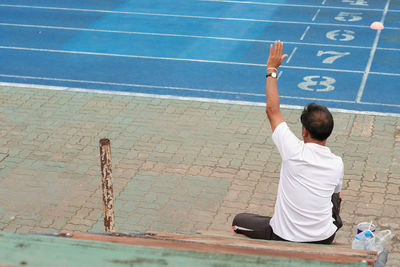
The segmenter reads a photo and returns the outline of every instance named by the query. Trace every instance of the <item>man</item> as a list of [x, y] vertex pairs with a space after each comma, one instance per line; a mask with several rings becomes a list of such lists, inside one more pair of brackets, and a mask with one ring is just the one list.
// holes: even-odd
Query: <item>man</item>
[[301, 115], [303, 141], [299, 140], [288, 127], [280, 110], [279, 96], [277, 86], [277, 70], [287, 55], [283, 55], [283, 43], [277, 40], [274, 45], [270, 45], [270, 53], [267, 63], [267, 70], [266, 95], [267, 101], [266, 112], [273, 132], [272, 138], [282, 158], [282, 163], [275, 209], [272, 218], [248, 213], [237, 214], [232, 223], [234, 231], [252, 238], [326, 244], [331, 244], [337, 231], [342, 225], [339, 213], [340, 201], [340, 193], [344, 172], [344, 166], [341, 158], [334, 155], [326, 145], [326, 141], [332, 131], [334, 123], [332, 115], [326, 107], [313, 103], [306, 105]]

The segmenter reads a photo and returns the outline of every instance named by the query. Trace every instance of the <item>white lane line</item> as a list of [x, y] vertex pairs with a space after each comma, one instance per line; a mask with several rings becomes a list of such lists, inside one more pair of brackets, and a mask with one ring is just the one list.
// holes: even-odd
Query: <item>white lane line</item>
[[304, 32], [300, 38], [300, 40], [303, 40], [305, 36], [310, 28], [310, 26], [307, 26]]
[[[169, 95], [148, 94], [144, 93], [137, 93], [125, 92], [102, 90], [75, 88], [67, 87], [51, 86], [32, 84], [16, 83], [0, 82], [0, 86], [9, 87], [15, 87], [31, 89], [48, 90], [65, 91], [83, 93], [114, 95], [126, 96], [135, 97], [144, 97], [160, 99], [203, 102], [214, 103], [226, 104], [239, 105], [254, 106], [265, 107], [265, 102], [256, 102], [242, 101], [228, 100], [207, 98], [193, 97], [184, 97]], [[361, 114], [370, 115], [385, 116], [400, 117], [400, 114], [396, 113], [386, 113], [380, 112], [362, 111], [352, 110], [333, 108], [328, 108], [333, 112], [352, 114]], [[301, 110], [305, 107], [302, 106], [281, 104], [281, 108]], [[320, 101], [324, 100], [326, 101], [339, 102], [335, 100], [321, 99], [317, 99], [314, 101]], [[364, 103], [370, 105], [375, 105], [372, 103]], [[313, 101], [315, 99], [305, 99]], [[347, 103], [355, 103], [354, 101]], [[363, 102], [358, 104], [364, 104]]]
[[400, 48], [390, 48], [378, 47], [375, 49], [379, 50], [394, 51], [400, 51]]
[[[0, 74], [0, 77], [15, 78], [22, 79], [41, 80], [50, 81], [65, 82], [82, 83], [102, 85], [118, 86], [129, 87], [135, 87], [150, 88], [163, 89], [181, 91], [192, 91], [199, 92], [214, 93], [221, 94], [219, 93], [239, 95], [258, 96], [264, 96], [264, 94], [247, 93], [218, 90], [214, 90], [194, 88], [179, 87], [169, 86], [160, 86], [154, 85], [138, 84], [122, 83], [106, 82], [98, 81], [80, 80], [70, 79], [54, 78], [42, 77], [28, 76], [16, 75]], [[64, 87], [60, 87], [60, 88], [64, 88]]]
[[[136, 84], [120, 83], [104, 82], [96, 81], [78, 80], [68, 79], [54, 78], [40, 77], [26, 76], [16, 75], [0, 74], [0, 77], [17, 78], [23, 79], [40, 80], [51, 81], [68, 82], [81, 83], [94, 84], [115, 86], [132, 87], [152, 88], [179, 91], [190, 91], [201, 92], [222, 94], [237, 95], [253, 96], [260, 97], [264, 97], [266, 94], [247, 93], [230, 91], [219, 90], [201, 89], [180, 87], [164, 86], [150, 85]], [[289, 96], [281, 95], [282, 98], [307, 100], [318, 101], [343, 102], [344, 103], [356, 103], [353, 101], [342, 100], [328, 99], [312, 98], [293, 96]], [[70, 91], [70, 87], [51, 86], [43, 85], [45, 87], [56, 88], [52, 90], [66, 90]], [[91, 91], [94, 90], [102, 91], [104, 90], [92, 89], [82, 89]], [[121, 92], [124, 94], [129, 94], [129, 92]], [[1, 84], [7, 84], [5, 83], [0, 83]]]
[[321, 4], [324, 5], [326, 4], [326, 0], [323, 0]]
[[286, 63], [289, 63], [291, 60], [293, 56], [297, 49], [297, 47], [294, 47], [294, 48], [291, 53], [287, 59]]
[[278, 74], [277, 79], [279, 80], [283, 73], [283, 71], [280, 71]]
[[[356, 101], [358, 103], [360, 102], [366, 85], [367, 80], [371, 67], [374, 57], [379, 40], [381, 32], [381, 30], [377, 30], [376, 36], [374, 40], [372, 48], [370, 54], [369, 59], [367, 63], [361, 83], [357, 94]], [[383, 24], [388, 10], [390, 4], [390, 0], [388, 0], [385, 7], [381, 20], [382, 25]]]
[[[163, 57], [145, 56], [132, 55], [122, 54], [115, 54], [107, 53], [89, 52], [79, 51], [65, 50], [43, 49], [36, 48], [16, 47], [0, 46], [0, 49], [6, 49], [28, 51], [42, 52], [55, 53], [63, 53], [70, 54], [89, 55], [100, 56], [121, 57], [132, 58], [147, 59], [162, 60], [181, 61], [194, 62], [207, 63], [224, 64], [239, 65], [248, 66], [265, 67], [265, 64], [250, 63], [234, 62], [227, 61], [205, 60], [200, 59], [178, 58]], [[346, 70], [340, 69], [320, 68], [310, 67], [298, 66], [281, 66], [281, 68], [311, 70], [340, 72], [353, 73], [363, 73], [363, 71], [357, 70]]]
[[[217, 20], [237, 21], [256, 22], [268, 23], [287, 24], [301, 24], [306, 25], [329, 26], [347, 27], [358, 28], [363, 28], [367, 29], [371, 26], [367, 25], [355, 25], [335, 23], [318, 23], [308, 22], [296, 21], [274, 20], [253, 19], [247, 18], [222, 17], [197, 16], [169, 14], [145, 13], [136, 12], [136, 15], [151, 16], [171, 17], [184, 18], [196, 19]], [[19, 25], [23, 26], [25, 24], [16, 24], [4, 23], [4, 25], [15, 26]], [[56, 28], [58, 26], [43, 26], [46, 27], [52, 27]], [[400, 29], [400, 28], [393, 27], [389, 29]], [[59, 27], [62, 28], [64, 27]], [[79, 28], [74, 28], [77, 29]]]
[[369, 74], [381, 75], [392, 76], [400, 76], [400, 73], [389, 73], [375, 72], [370, 71]]
[[[262, 40], [256, 39], [234, 38], [227, 37], [207, 36], [192, 35], [176, 34], [156, 33], [148, 32], [137, 32], [121, 31], [109, 30], [77, 28], [69, 27], [52, 26], [36, 25], [20, 24], [0, 23], [0, 26], [7, 26], [39, 28], [41, 29], [46, 28], [50, 29], [71, 30], [81, 31], [96, 32], [112, 33], [123, 34], [144, 35], [157, 36], [178, 37], [191, 38], [197, 38], [222, 40], [235, 41], [253, 42], [268, 43], [274, 43], [276, 40]], [[371, 47], [365, 46], [340, 45], [331, 44], [310, 43], [284, 41], [288, 44], [303, 45], [317, 46], [340, 47], [345, 48], [366, 49], [371, 49]], [[382, 50], [387, 50], [400, 51], [400, 48], [376, 48]]]
[[[36, 48], [16, 47], [0, 46], [0, 49], [6, 49], [28, 51], [56, 53], [76, 54], [83, 55], [107, 56], [116, 57], [125, 57], [130, 58], [149, 59], [160, 60], [183, 61], [194, 62], [209, 63], [224, 64], [239, 65], [248, 66], [265, 67], [265, 64], [250, 63], [236, 62], [225, 61], [207, 60], [197, 59], [177, 58], [146, 56], [131, 55], [123, 54], [100, 53], [94, 52], [88, 52], [80, 51], [64, 50], [42, 49]], [[329, 68], [321, 68], [298, 66], [281, 66], [281, 68], [311, 70], [340, 72], [355, 73], [364, 73], [364, 71], [358, 70], [333, 69]], [[399, 74], [391, 73], [385, 73], [385, 75], [393, 75], [397, 76]], [[377, 72], [376, 74], [381, 74]]]
[[392, 104], [381, 103], [367, 102], [360, 102], [357, 104], [372, 105], [386, 106], [391, 107], [400, 107], [400, 105]]
[[320, 11], [320, 9], [318, 9], [312, 19], [312, 21], [315, 21]]
[[[281, 6], [296, 7], [300, 7], [305, 8], [303, 7], [316, 8], [335, 9], [348, 10], [369, 11], [378, 11], [382, 12], [382, 9], [363, 8], [351, 7], [332, 6], [320, 5], [308, 5], [292, 4], [272, 3], [266, 2], [248, 1], [244, 1], [224, 0], [201, 0], [199, 1], [210, 2], [221, 2], [225, 3], [244, 4], [258, 5], [275, 6]], [[399, 11], [400, 13], [400, 10], [393, 10], [394, 12]]]
[[[271, 3], [258, 2], [242, 1], [230, 1], [208, 0], [199, 0], [205, 2], [222, 2], [240, 4], [251, 4], [262, 5], [277, 6], [298, 7], [305, 8], [303, 7], [310, 8], [317, 8], [334, 9], [347, 10], [370, 11], [375, 11], [382, 12], [382, 9], [359, 8], [353, 7], [330, 6], [322, 5], [303, 5], [293, 4]], [[22, 5], [0, 4], [0, 7], [7, 7], [39, 9], [56, 10], [68, 11], [91, 12], [103, 13], [126, 14], [137, 14], [137, 12], [129, 11], [102, 10], [92, 9], [70, 8], [60, 7], [42, 6]], [[400, 12], [400, 10], [389, 10], [392, 12]]]
[[[272, 40], [249, 39], [243, 38], [236, 38], [226, 37], [210, 36], [194, 35], [176, 34], [164, 33], [142, 32], [126, 31], [114, 30], [94, 29], [86, 28], [66, 27], [58, 26], [38, 25], [26, 24], [0, 23], [0, 26], [22, 27], [29, 28], [49, 29], [62, 30], [80, 31], [95, 32], [109, 33], [137, 35], [163, 36], [172, 37], [195, 38], [204, 39], [211, 39], [220, 40], [237, 41], [252, 42], [271, 43], [275, 42]], [[356, 46], [337, 45], [327, 44], [320, 44], [316, 43], [314, 44], [310, 43], [292, 42], [285, 42], [286, 43], [307, 45], [344, 47], [355, 48], [370, 49], [370, 47]], [[400, 51], [400, 48], [376, 48], [382, 50], [389, 50]]]
[[[241, 65], [246, 66], [265, 67], [265, 64], [250, 63], [236, 62], [225, 61], [207, 60], [198, 59], [178, 58], [161, 57], [132, 55], [104, 53], [90, 52], [79, 51], [65, 50], [41, 49], [37, 48], [15, 47], [4, 46], [0, 46], [0, 49], [6, 49], [28, 51], [42, 52], [57, 53], [76, 54], [83, 55], [106, 56], [115, 57], [124, 57], [131, 58], [148, 59], [161, 60], [182, 61], [208, 63], [222, 64]], [[299, 66], [282, 66], [279, 68], [296, 69], [311, 70], [326, 71], [335, 72], [354, 73], [358, 73], [362, 74], [365, 71], [357, 70], [336, 69], [328, 68], [322, 68]], [[400, 74], [396, 73], [387, 73], [373, 72], [373, 74], [379, 74], [391, 76], [399, 76]]]
[[[115, 86], [135, 87], [163, 89], [181, 91], [192, 91], [222, 94], [239, 95], [251, 96], [264, 97], [266, 94], [243, 93], [239, 92], [223, 91], [218, 91], [206, 89], [199, 89], [179, 87], [156, 86], [150, 85], [131, 84], [119, 83], [102, 82], [90, 81], [86, 81], [66, 79], [51, 78], [39, 77], [23, 76], [11, 75], [6, 75], [0, 74], [0, 77], [5, 77], [27, 79], [38, 80], [59, 81], [81, 83], [97, 84]], [[106, 90], [96, 89], [86, 89], [70, 87], [58, 86], [39, 85], [31, 84], [25, 84], [4, 82], [0, 82], [0, 85], [6, 86], [10, 86], [23, 87], [28, 86], [52, 90], [67, 91], [74, 91], [78, 90], [81, 92], [110, 92], [110, 94], [131, 95], [142, 94], [144, 93], [139, 93], [123, 92]], [[354, 101], [342, 100], [330, 99], [312, 98], [293, 96], [289, 96], [281, 95], [280, 98], [295, 99], [307, 100], [314, 101], [321, 101], [343, 103], [350, 103], [354, 104]]]
[[65, 27], [57, 26], [32, 25], [24, 24], [20, 24], [0, 23], [0, 26], [6, 26], [25, 27], [30, 28], [53, 29], [60, 30], [83, 31], [91, 32], [114, 33], [120, 34], [143, 35], [157, 36], [178, 37], [194, 38], [205, 39], [210, 39], [223, 40], [236, 41], [255, 42], [270, 43], [275, 41], [263, 40], [252, 39], [236, 38], [224, 37], [208, 36], [194, 35], [176, 34], [162, 33], [144, 32], [124, 31], [96, 29], [84, 28]]
[[255, 66], [261, 66], [265, 67], [265, 64], [248, 63], [234, 62], [221, 61], [209, 60], [196, 59], [180, 58], [161, 57], [147, 56], [143, 56], [123, 54], [102, 53], [94, 52], [76, 51], [68, 50], [64, 50], [44, 49], [36, 48], [16, 47], [0, 46], [0, 50], [1, 49], [21, 50], [26, 51], [44, 52], [55, 53], [63, 53], [70, 54], [89, 55], [101, 56], [120, 57], [132, 58], [147, 59], [164, 60], [179, 61], [198, 62], [207, 63], [230, 64], [236, 65]]
[[[38, 25], [18, 24], [4, 23], [0, 23], [0, 25], [5, 26], [25, 27], [57, 29], [66, 30], [88, 31], [99, 32], [111, 33], [130, 34], [144, 35], [165, 36], [178, 37], [199, 38], [212, 39], [225, 40], [240, 41], [251, 42], [274, 43], [276, 40], [265, 40], [253, 39], [237, 38], [223, 37], [201, 36], [194, 35], [174, 34], [157, 33], [145, 32], [136, 32], [122, 31], [106, 30], [96, 29], [78, 28], [68, 27], [52, 26]], [[332, 44], [312, 43], [286, 41], [284, 42], [288, 44], [303, 45], [317, 46], [338, 47], [347, 48], [364, 49], [371, 49], [371, 47], [365, 46], [341, 45]], [[383, 50], [400, 51], [400, 48], [376, 48], [379, 50]]]
[[312, 67], [296, 66], [288, 66], [284, 65], [286, 66], [280, 66], [280, 68], [293, 69], [313, 70], [324, 71], [342, 72], [351, 73], [357, 73], [361, 74], [364, 72], [360, 70], [347, 70], [339, 69], [321, 68]]
[[[197, 16], [189, 15], [173, 14], [157, 13], [135, 12], [112, 11], [100, 10], [78, 9], [70, 9], [47, 7], [23, 6], [18, 7], [29, 8], [47, 9], [80, 11], [92, 12], [115, 13], [136, 15], [151, 16], [175, 17], [182, 18], [206, 19], [215, 20], [247, 21], [252, 22], [258, 22], [275, 23], [284, 24], [282, 23], [291, 24], [308, 24], [322, 26], [333, 26], [348, 27], [365, 28], [369, 28], [369, 25], [355, 25], [335, 23], [315, 23], [311, 22], [291, 21], [268, 20], [245, 18], [221, 17]], [[387, 27], [387, 29], [400, 29], [395, 27]]]
[[48, 90], [61, 91], [75, 92], [88, 93], [101, 94], [112, 95], [129, 96], [140, 97], [146, 97], [162, 99], [170, 99], [192, 101], [211, 102], [216, 103], [233, 104], [242, 105], [261, 106], [265, 106], [265, 103], [258, 102], [238, 101], [234, 101], [228, 100], [207, 98], [195, 97], [185, 97], [169, 95], [164, 95], [143, 93], [123, 92], [119, 91], [115, 91], [92, 89], [88, 89], [71, 87], [53, 86], [32, 84], [18, 83], [0, 82], [0, 86], [9, 87], [14, 87], [36, 89]]

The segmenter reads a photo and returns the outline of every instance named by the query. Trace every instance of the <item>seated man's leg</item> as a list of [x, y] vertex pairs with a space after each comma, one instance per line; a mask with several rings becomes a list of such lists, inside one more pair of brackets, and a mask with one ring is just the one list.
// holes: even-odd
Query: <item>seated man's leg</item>
[[241, 213], [236, 215], [232, 223], [233, 230], [237, 233], [246, 235], [251, 238], [260, 239], [265, 239], [270, 240], [272, 233], [272, 229], [269, 224], [271, 217], [263, 216], [258, 215], [249, 213]]
[[334, 193], [331, 198], [332, 204], [333, 202], [332, 212], [332, 216], [334, 220], [334, 222], [333, 222], [337, 227], [339, 229], [344, 225], [340, 216], [340, 208], [342, 199], [341, 198], [341, 193]]

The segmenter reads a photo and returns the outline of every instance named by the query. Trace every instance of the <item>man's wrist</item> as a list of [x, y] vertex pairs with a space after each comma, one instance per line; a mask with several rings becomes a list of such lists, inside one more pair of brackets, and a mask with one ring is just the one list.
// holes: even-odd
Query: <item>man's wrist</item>
[[266, 78], [270, 77], [275, 78], [277, 78], [277, 72], [270, 70], [267, 72]]

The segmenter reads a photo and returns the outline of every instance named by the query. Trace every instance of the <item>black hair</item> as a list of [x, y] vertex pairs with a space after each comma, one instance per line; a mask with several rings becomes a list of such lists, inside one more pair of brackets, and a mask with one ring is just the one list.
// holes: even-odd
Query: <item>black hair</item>
[[304, 109], [301, 115], [301, 122], [303, 126], [310, 134], [312, 138], [317, 140], [322, 141], [326, 140], [330, 135], [332, 131], [334, 126], [334, 122], [333, 117], [329, 110], [325, 106], [314, 103], [310, 103], [304, 107]]

